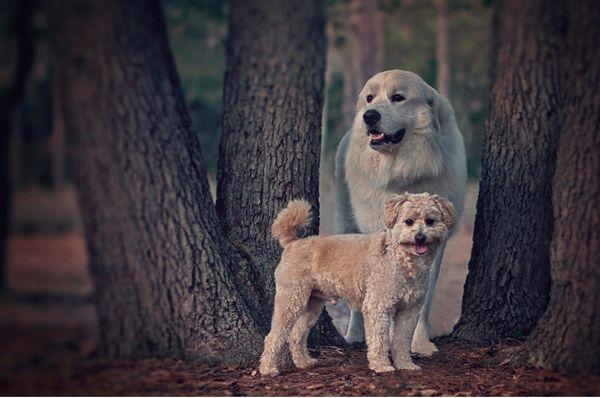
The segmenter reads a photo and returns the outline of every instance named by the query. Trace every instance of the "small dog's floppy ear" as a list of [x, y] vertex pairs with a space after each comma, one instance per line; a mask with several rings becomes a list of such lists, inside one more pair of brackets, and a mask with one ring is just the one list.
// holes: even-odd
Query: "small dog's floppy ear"
[[408, 200], [408, 193], [400, 195], [395, 195], [386, 203], [385, 212], [385, 221], [387, 228], [392, 228], [397, 221], [399, 206], [400, 208], [401, 204]]
[[446, 225], [448, 229], [452, 229], [456, 223], [456, 211], [454, 205], [446, 198], [436, 194], [431, 196], [431, 200], [437, 205], [441, 213], [442, 217], [442, 222]]

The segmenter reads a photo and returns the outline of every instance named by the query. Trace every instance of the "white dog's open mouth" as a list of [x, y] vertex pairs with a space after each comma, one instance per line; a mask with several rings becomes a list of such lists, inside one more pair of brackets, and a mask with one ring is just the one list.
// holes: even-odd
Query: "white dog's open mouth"
[[370, 135], [371, 142], [376, 142], [383, 141], [385, 138], [385, 134], [381, 132], [377, 131], [372, 131], [368, 134]]
[[369, 130], [368, 134], [370, 138], [370, 147], [377, 150], [382, 149], [386, 149], [390, 148], [393, 144], [397, 144], [402, 140], [405, 134], [405, 129], [401, 129], [392, 134], [386, 134], [380, 131], [376, 130]]
[[427, 245], [424, 245], [414, 244], [414, 249], [416, 254], [420, 255], [424, 254], [428, 252], [429, 248]]

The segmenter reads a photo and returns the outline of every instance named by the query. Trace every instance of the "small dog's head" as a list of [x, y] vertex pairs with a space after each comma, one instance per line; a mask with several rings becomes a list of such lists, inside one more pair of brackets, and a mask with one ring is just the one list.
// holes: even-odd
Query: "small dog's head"
[[426, 193], [416, 194], [405, 193], [401, 195], [396, 195], [386, 204], [385, 215], [386, 226], [391, 232], [391, 239], [402, 246], [405, 250], [415, 255], [423, 255], [431, 251], [435, 252], [438, 246], [446, 240], [450, 230], [454, 227], [456, 220], [456, 210], [450, 201], [439, 195]]

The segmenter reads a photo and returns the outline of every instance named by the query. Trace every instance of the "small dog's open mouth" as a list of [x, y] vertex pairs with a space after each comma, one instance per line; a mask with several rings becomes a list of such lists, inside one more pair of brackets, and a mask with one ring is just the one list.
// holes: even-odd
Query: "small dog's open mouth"
[[427, 245], [414, 244], [415, 253], [419, 255], [426, 254], [424, 253], [428, 252], [429, 248]]
[[392, 134], [386, 134], [380, 131], [376, 130], [369, 130], [368, 134], [370, 137], [370, 147], [374, 149], [378, 149], [389, 148], [392, 144], [396, 144], [400, 142], [403, 138], [405, 134], [405, 129], [401, 129]]

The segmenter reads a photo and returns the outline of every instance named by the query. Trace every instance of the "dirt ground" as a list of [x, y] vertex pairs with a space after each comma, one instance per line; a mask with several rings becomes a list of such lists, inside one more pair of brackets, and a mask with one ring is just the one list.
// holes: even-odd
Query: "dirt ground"
[[[11, 293], [0, 298], [0, 394], [123, 395], [433, 395], [600, 395], [600, 377], [567, 377], [536, 369], [515, 367], [506, 361], [506, 354], [519, 343], [515, 341], [489, 347], [482, 347], [440, 338], [437, 342], [441, 351], [430, 358], [415, 358], [423, 371], [399, 371], [384, 375], [378, 375], [368, 370], [364, 348], [352, 347], [344, 348], [323, 347], [312, 352], [320, 361], [319, 366], [311, 370], [291, 371], [272, 379], [256, 375], [256, 364], [246, 367], [220, 367], [168, 358], [150, 358], [133, 361], [105, 362], [98, 357], [98, 329], [95, 311], [90, 301], [92, 286], [86, 265], [87, 259], [82, 233], [77, 231], [58, 234], [15, 234], [10, 238], [8, 275]], [[448, 333], [460, 315], [460, 301], [470, 250], [476, 191], [470, 188], [462, 226], [449, 243], [432, 310], [432, 333], [438, 335]], [[328, 308], [341, 332], [346, 329], [348, 311], [344, 305]]]

